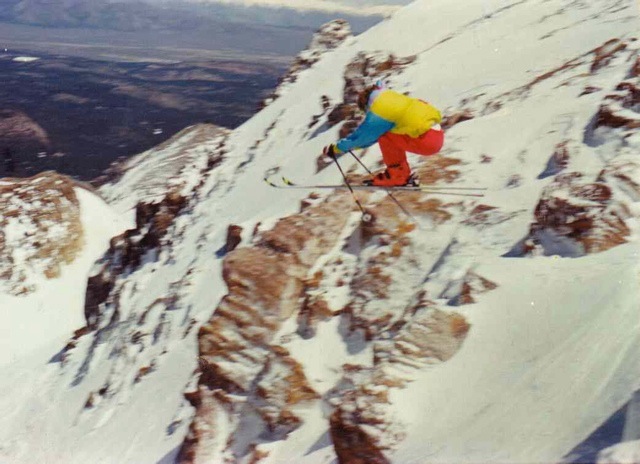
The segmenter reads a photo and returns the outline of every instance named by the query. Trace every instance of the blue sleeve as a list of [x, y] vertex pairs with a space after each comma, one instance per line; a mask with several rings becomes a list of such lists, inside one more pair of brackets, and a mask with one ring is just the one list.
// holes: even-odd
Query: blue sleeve
[[393, 128], [395, 124], [377, 115], [370, 111], [368, 111], [364, 120], [350, 135], [338, 141], [337, 148], [343, 152], [351, 150], [355, 148], [365, 148], [377, 142], [378, 138], [388, 131]]

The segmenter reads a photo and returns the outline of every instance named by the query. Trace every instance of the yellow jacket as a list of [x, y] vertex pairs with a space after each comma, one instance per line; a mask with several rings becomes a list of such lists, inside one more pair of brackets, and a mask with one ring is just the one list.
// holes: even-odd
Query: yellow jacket
[[421, 100], [407, 96], [392, 90], [382, 90], [373, 101], [369, 110], [384, 119], [395, 124], [390, 132], [398, 134], [405, 134], [415, 138], [423, 134], [427, 131], [434, 125], [440, 123], [442, 118], [438, 109], [431, 105]]
[[441, 115], [438, 109], [426, 102], [388, 89], [381, 89], [373, 91], [369, 98], [368, 111], [362, 124], [348, 136], [337, 142], [337, 149], [343, 152], [356, 148], [363, 148], [371, 145], [376, 142], [380, 136], [387, 132], [405, 135], [416, 138], [428, 131], [432, 126], [441, 122]]

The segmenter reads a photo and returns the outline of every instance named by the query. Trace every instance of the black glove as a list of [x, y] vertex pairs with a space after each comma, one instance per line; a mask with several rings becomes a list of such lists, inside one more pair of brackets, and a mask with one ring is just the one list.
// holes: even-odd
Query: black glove
[[337, 155], [341, 153], [341, 152], [337, 147], [335, 144], [331, 144], [323, 148], [323, 155], [333, 158], [337, 157], [335, 156]]

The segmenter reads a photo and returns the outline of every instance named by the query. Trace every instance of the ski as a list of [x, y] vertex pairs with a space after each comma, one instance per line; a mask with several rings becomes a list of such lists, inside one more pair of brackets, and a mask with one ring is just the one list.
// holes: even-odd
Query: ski
[[[443, 190], [480, 191], [486, 191], [488, 188], [476, 187], [455, 187], [422, 185], [416, 184], [415, 185], [411, 184], [403, 186], [389, 187], [351, 184], [353, 188], [358, 187], [358, 188], [363, 187], [385, 188], [396, 189], [413, 189], [413, 190], [422, 188], [432, 190]], [[283, 176], [281, 179], [284, 184], [290, 186], [302, 187], [305, 185], [298, 184]], [[327, 184], [326, 188], [330, 188], [332, 186]], [[316, 186], [314, 185], [308, 185], [311, 186]]]
[[[472, 197], [484, 197], [483, 193], [475, 193], [475, 191], [481, 191], [487, 189], [479, 188], [473, 188], [459, 187], [455, 188], [423, 186], [419, 185], [395, 186], [387, 187], [383, 186], [363, 185], [353, 185], [352, 183], [351, 188], [355, 190], [380, 190], [390, 192], [416, 192], [446, 195]], [[282, 184], [276, 183], [266, 177], [264, 180], [267, 184], [275, 188], [308, 189], [336, 189], [349, 188], [344, 184], [314, 184], [310, 185], [302, 184], [297, 184], [284, 177], [282, 177]], [[455, 189], [456, 191], [449, 191]]]

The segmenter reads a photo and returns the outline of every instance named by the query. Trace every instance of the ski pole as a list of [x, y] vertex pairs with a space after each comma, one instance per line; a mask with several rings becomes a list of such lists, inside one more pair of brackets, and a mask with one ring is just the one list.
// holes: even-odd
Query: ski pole
[[371, 221], [372, 217], [370, 213], [368, 213], [362, 205], [356, 195], [339, 163], [338, 162], [337, 158], [334, 153], [331, 157], [332, 157], [342, 176], [345, 183], [362, 214], [362, 221], [367, 223]]
[[[387, 188], [384, 189], [388, 195], [397, 206], [401, 209], [404, 214], [410, 218], [413, 222], [417, 224], [418, 222], [414, 216], [403, 206]], [[354, 154], [352, 150], [349, 150], [349, 152], [366, 171], [371, 175], [374, 175], [359, 158]]]

